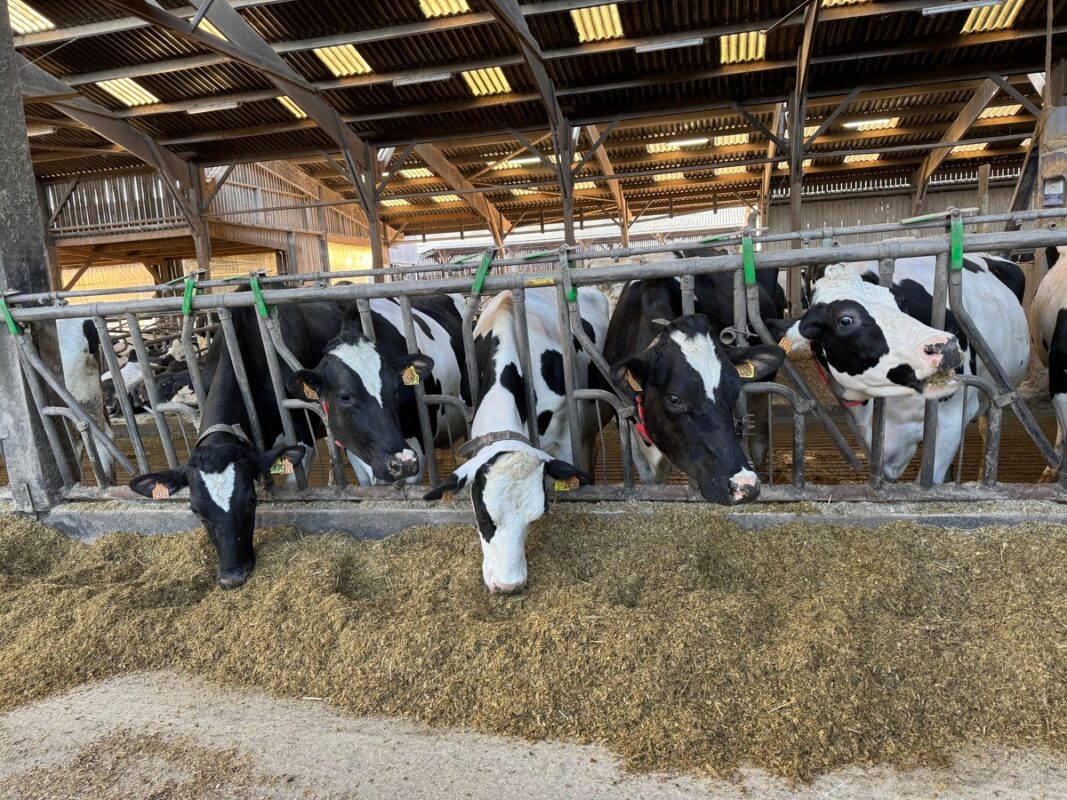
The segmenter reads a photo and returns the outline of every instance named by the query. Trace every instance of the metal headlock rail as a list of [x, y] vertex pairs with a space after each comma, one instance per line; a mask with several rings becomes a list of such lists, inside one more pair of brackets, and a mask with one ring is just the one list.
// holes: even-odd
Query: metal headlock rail
[[[583, 261], [689, 250], [707, 245], [699, 242], [592, 251], [563, 248], [520, 258], [493, 258], [496, 249], [451, 264], [383, 269], [374, 272], [399, 278], [393, 282], [331, 285], [336, 280], [367, 277], [367, 271], [245, 277], [251, 291], [211, 291], [232, 287], [232, 281], [199, 281], [194, 274], [177, 283], [126, 289], [10, 295], [0, 299], [0, 314], [13, 340], [69, 498], [129, 496], [114, 486], [99, 454], [105, 449], [127, 476], [154, 468], [128, 394], [108, 320], [121, 319], [144, 371], [145, 390], [164, 459], [172, 469], [180, 463], [168, 417], [199, 427], [199, 414], [184, 405], [162, 402], [142, 326], [144, 317], [173, 318], [197, 399], [205, 399], [196, 317], [205, 311], [216, 314], [249, 424], [249, 434], [258, 448], [267, 447], [253, 398], [254, 393], [232, 317], [232, 308], [253, 307], [286, 444], [298, 441], [295, 415], [313, 415], [323, 425], [329, 465], [326, 488], [309, 489], [309, 476], [302, 466], [295, 471], [296, 488], [284, 497], [414, 498], [422, 494], [422, 487], [346, 487], [345, 463], [320, 403], [287, 397], [284, 369], [304, 369], [284, 341], [276, 307], [284, 304], [321, 301], [353, 301], [365, 335], [374, 339], [371, 300], [397, 298], [408, 352], [417, 349], [411, 298], [443, 293], [466, 295], [462, 324], [464, 363], [472, 398], [480, 397], [473, 330], [482, 299], [509, 289], [513, 295], [522, 373], [533, 375], [524, 292], [532, 287], [554, 287], [560, 328], [574, 336], [561, 336], [565, 392], [573, 453], [581, 452], [580, 413], [596, 411], [603, 451], [604, 414], [609, 407], [619, 421], [622, 486], [599, 484], [564, 495], [568, 499], [698, 499], [694, 490], [680, 485], [634, 486], [630, 434], [635, 408], [622, 392], [577, 387], [577, 346], [612, 386], [611, 367], [580, 324], [578, 287], [675, 276], [681, 283], [683, 313], [693, 313], [695, 275], [729, 272], [734, 275], [734, 325], [724, 333], [727, 342], [752, 335], [767, 344], [777, 343], [761, 318], [756, 269], [813, 269], [837, 262], [877, 261], [881, 284], [889, 285], [897, 258], [935, 256], [933, 327], [944, 327], [946, 304], [991, 377], [959, 375], [963, 387], [984, 393], [989, 402], [981, 483], [965, 485], [957, 468], [955, 485], [933, 487], [938, 402], [927, 401], [919, 485], [887, 485], [884, 478], [886, 399], [874, 401], [868, 485], [810, 486], [805, 477], [806, 420], [812, 415], [854, 470], [863, 466], [852, 447], [791, 361], [782, 363], [786, 383], [755, 382], [744, 386], [736, 410], [744, 421], [751, 396], [778, 397], [792, 408], [792, 484], [765, 487], [761, 499], [954, 499], [978, 497], [1065, 497], [1061, 485], [997, 485], [997, 470], [1003, 409], [1010, 406], [1048, 465], [1058, 467], [1062, 460], [1015, 389], [965, 306], [962, 285], [963, 253], [1023, 250], [1067, 244], [1067, 229], [1054, 226], [995, 233], [964, 233], [965, 226], [994, 223], [1051, 223], [1067, 215], [1060, 209], [965, 217], [953, 210], [900, 222], [773, 234], [744, 230], [735, 235], [714, 236], [717, 246], [738, 246], [739, 253], [578, 268]], [[97, 329], [135, 461], [73, 397], [41, 357], [26, 328], [30, 323], [89, 317]], [[474, 410], [460, 396], [428, 395], [421, 384], [415, 387], [422, 443], [430, 482], [441, 476], [430, 421], [430, 407], [444, 405], [459, 409], [469, 437]], [[80, 435], [96, 489], [73, 474], [55, 418], [65, 418]], [[898, 234], [947, 227], [947, 235], [839, 245], [838, 238], [876, 233]], [[69, 299], [137, 292], [159, 294], [153, 298], [68, 305]], [[804, 248], [768, 251], [758, 248], [772, 242], [799, 242]], [[538, 446], [536, 414], [529, 414], [528, 436]], [[533, 380], [526, 380], [527, 407], [535, 407]], [[450, 278], [410, 279], [426, 272], [445, 273]], [[64, 405], [50, 404], [46, 385]], [[853, 438], [863, 444], [864, 438], [854, 427]], [[449, 442], [454, 464], [456, 442]]]

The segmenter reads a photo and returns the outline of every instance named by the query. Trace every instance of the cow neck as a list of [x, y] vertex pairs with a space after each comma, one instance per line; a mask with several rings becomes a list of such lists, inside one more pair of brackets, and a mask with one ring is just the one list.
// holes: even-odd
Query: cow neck
[[836, 392], [834, 392], [827, 375], [818, 357], [813, 355], [812, 361], [816, 373], [823, 384], [830, 388], [832, 393], [837, 401], [842, 407], [849, 408], [855, 408], [863, 405], [865, 401], [850, 400], [846, 400], [837, 396]]

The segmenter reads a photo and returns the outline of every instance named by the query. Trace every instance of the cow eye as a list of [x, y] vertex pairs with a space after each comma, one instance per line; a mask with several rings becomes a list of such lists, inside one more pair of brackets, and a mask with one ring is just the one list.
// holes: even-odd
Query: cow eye
[[669, 405], [676, 407], [681, 406], [681, 399], [677, 394], [673, 393], [666, 393], [666, 399]]
[[844, 315], [839, 318], [838, 323], [841, 327], [847, 327], [852, 325], [855, 319], [850, 315]]
[[353, 398], [351, 394], [347, 392], [340, 393], [338, 398], [341, 403], [346, 404], [350, 404]]

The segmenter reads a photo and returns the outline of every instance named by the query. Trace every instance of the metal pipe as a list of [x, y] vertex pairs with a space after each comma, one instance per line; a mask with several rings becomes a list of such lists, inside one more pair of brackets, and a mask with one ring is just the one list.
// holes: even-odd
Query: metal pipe
[[[231, 312], [227, 307], [219, 310], [220, 323], [223, 331], [231, 365], [247, 415], [254, 445], [261, 452], [266, 449], [263, 434], [243, 359], [240, 350]], [[216, 373], [215, 381], [220, 379]]]
[[[939, 400], [926, 400], [924, 407], [924, 418], [922, 444], [922, 454], [919, 478], [919, 484], [926, 489], [933, 485], [938, 433], [937, 425]], [[937, 255], [932, 296], [931, 327], [944, 331], [947, 305], [948, 261], [947, 253]]]
[[[139, 472], [146, 473], [151, 469], [136, 420], [114, 348], [113, 344], [107, 334], [107, 328], [105, 320], [101, 317], [95, 315], [93, 322], [101, 342], [106, 364], [112, 377], [113, 386], [134, 450]], [[199, 402], [203, 402], [198, 396]]]
[[695, 298], [694, 294], [695, 282], [695, 277], [690, 274], [681, 276], [681, 289], [682, 311], [682, 315], [690, 315], [695, 313]]
[[356, 303], [361, 322], [362, 331], [364, 336], [372, 342], [376, 342], [376, 334], [374, 328], [370, 302], [367, 298], [359, 298]]
[[137, 317], [133, 313], [124, 315], [130, 330], [132, 344], [142, 366], [142, 377], [152, 410], [151, 412], [160, 435], [161, 444], [170, 469], [177, 469], [179, 464], [172, 440], [169, 426], [163, 413], [157, 409], [161, 401], [147, 350]]
[[[431, 485], [438, 485], [438, 467], [436, 457], [435, 441], [432, 429], [426, 399], [425, 388], [421, 381], [414, 386], [419, 424], [422, 438], [424, 453]], [[406, 345], [409, 354], [414, 354], [419, 352], [415, 331], [410, 297], [400, 296], [399, 301]]]
[[789, 401], [793, 411], [794, 422], [793, 441], [793, 485], [799, 487], [805, 486], [805, 414], [817, 407], [817, 402], [811, 399], [803, 399], [800, 394], [789, 387], [782, 384], [771, 382], [753, 382], [742, 385], [739, 402], [750, 394], [764, 394], [780, 396]]
[[[23, 358], [24, 372], [30, 385], [31, 391], [39, 409], [48, 405], [46, 396], [37, 378], [38, 375], [78, 417], [86, 422], [94, 436], [104, 445], [128, 474], [134, 474], [134, 467], [121, 450], [92, 417], [88, 415], [59, 379], [58, 380], [36, 352], [33, 346], [26, 338], [26, 333], [14, 338]], [[50, 427], [55, 438], [49, 435], [49, 441], [53, 448], [61, 473], [66, 473], [65, 477], [71, 476], [60, 441], [53, 425], [49, 421], [45, 424], [46, 436]], [[32, 370], [26, 369], [27, 364]]]
[[[885, 460], [886, 398], [874, 398], [873, 403], [871, 441], [869, 454], [870, 474], [870, 484], [876, 488], [882, 487], [885, 482], [884, 470]], [[887, 258], [879, 260], [879, 284], [887, 288], [892, 285], [895, 271], [895, 260]]]
[[472, 405], [477, 408], [480, 402], [480, 383], [473, 331], [474, 324], [473, 320], [477, 312], [480, 295], [471, 294], [466, 297], [466, 303], [461, 325], [461, 329], [466, 371], [468, 375], [469, 387]]
[[[936, 255], [948, 252], [948, 241], [939, 237], [846, 245], [838, 247], [760, 252], [760, 268], [794, 268], [799, 266]], [[469, 292], [469, 285], [463, 279], [443, 279], [371, 284], [357, 284], [316, 288], [270, 290], [263, 292], [263, 300], [271, 305], [324, 300], [355, 300], [361, 297], [425, 296], [434, 294]], [[626, 264], [574, 270], [570, 282], [577, 286], [734, 271], [740, 267], [740, 255], [726, 255], [637, 264]], [[104, 316], [126, 313], [174, 313], [181, 310], [182, 298], [155, 298], [125, 302], [106, 302], [70, 307], [21, 307], [12, 309], [13, 319], [21, 322], [100, 315]], [[1021, 249], [1067, 244], [1067, 227], [978, 234], [965, 238], [965, 250], [972, 252]], [[487, 276], [483, 291], [493, 293], [522, 286], [551, 286], [563, 280], [558, 272], [535, 273], [531, 272]], [[257, 302], [249, 291], [200, 295], [193, 299], [193, 308], [199, 311], [250, 306]]]
[[347, 484], [339, 449], [329, 423], [328, 416], [320, 406], [322, 405], [296, 399], [286, 399], [282, 405], [286, 408], [292, 410], [301, 410], [315, 414], [323, 423], [329, 458], [331, 465], [331, 485], [338, 488], [344, 488]]
[[194, 319], [191, 315], [183, 318], [181, 334], [181, 340], [191, 381], [198, 402], [202, 407], [207, 401], [207, 393], [204, 385], [199, 363], [199, 355], [197, 345], [194, 339], [195, 329]]
[[[278, 325], [277, 313], [275, 308], [268, 319], [256, 314], [260, 335], [267, 361], [270, 378], [283, 430], [283, 440], [286, 445], [293, 446], [298, 443], [291, 412], [284, 404], [287, 397], [278, 355], [273, 345], [273, 340], [269, 329], [271, 325]], [[307, 488], [307, 475], [302, 460], [293, 466], [298, 489]], [[310, 433], [314, 440], [314, 431]]]
[[613, 393], [598, 389], [575, 390], [574, 396], [576, 400], [590, 400], [596, 402], [607, 402], [615, 411], [619, 422], [618, 426], [620, 438], [620, 451], [624, 488], [632, 489], [634, 485], [633, 480], [633, 461], [629, 420], [633, 418], [634, 406], [627, 401]]
[[524, 376], [524, 384], [528, 411], [527, 418], [528, 435], [531, 443], [536, 448], [540, 448], [538, 426], [536, 410], [536, 392], [534, 382], [534, 374], [530, 351], [527, 312], [526, 308], [525, 289], [520, 287], [511, 291], [515, 309], [516, 331], [516, 336], [520, 367]]
[[[563, 365], [565, 395], [568, 411], [568, 428], [572, 451], [572, 462], [581, 469], [588, 471], [588, 465], [582, 451], [582, 440], [580, 427], [579, 404], [574, 395], [576, 388], [576, 357], [572, 337], [562, 335], [560, 343]], [[570, 287], [563, 284], [556, 284], [556, 301], [560, 334], [572, 329], [567, 295]], [[567, 249], [560, 251], [560, 267], [565, 279], [569, 268], [567, 262]]]
[[62, 406], [47, 406], [40, 409], [42, 415], [52, 417], [61, 417], [71, 421], [80, 435], [83, 445], [97, 484], [102, 487], [111, 486], [111, 481], [100, 459], [99, 454], [87, 423], [69, 408]]

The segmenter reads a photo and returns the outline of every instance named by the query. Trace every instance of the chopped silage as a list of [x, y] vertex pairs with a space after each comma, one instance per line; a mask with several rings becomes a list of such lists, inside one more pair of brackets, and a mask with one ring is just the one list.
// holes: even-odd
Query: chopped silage
[[489, 597], [480, 579], [480, 546], [470, 526], [419, 527], [380, 542], [275, 529], [257, 533], [258, 570], [243, 590], [225, 593], [214, 588], [214, 555], [202, 532], [171, 536], [114, 534], [84, 546], [33, 522], [0, 517], [0, 708], [8, 708], [90, 681], [126, 671], [170, 668], [204, 676], [222, 685], [259, 688], [285, 697], [319, 696], [355, 714], [404, 715], [436, 725], [460, 725], [491, 733], [603, 743], [635, 770], [678, 770], [726, 776], [746, 764], [801, 781], [846, 764], [938, 765], [946, 762], [956, 746], [979, 740], [1066, 750], [1062, 718], [1067, 688], [1067, 528], [1036, 525], [962, 532], [898, 523], [872, 532], [804, 521], [753, 534], [695, 506], [667, 506], [623, 521], [556, 506], [535, 528], [528, 545], [531, 587], [518, 597]]

